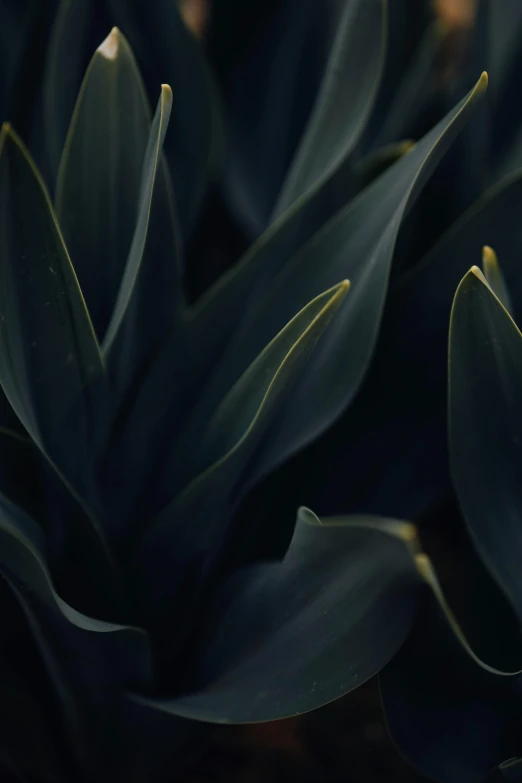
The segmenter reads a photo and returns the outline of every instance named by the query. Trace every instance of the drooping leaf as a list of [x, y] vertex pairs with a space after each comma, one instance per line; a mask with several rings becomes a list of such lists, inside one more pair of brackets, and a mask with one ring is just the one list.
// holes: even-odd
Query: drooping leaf
[[484, 562], [512, 604], [518, 615], [522, 619], [522, 595], [519, 574], [519, 558], [522, 551], [522, 526], [519, 472], [522, 444], [522, 424], [519, 401], [522, 394], [522, 335], [478, 268], [474, 267], [463, 279], [455, 296], [450, 325], [449, 368], [449, 435], [451, 468], [458, 496], [474, 542]]
[[[135, 557], [143, 575], [141, 590], [155, 597], [149, 599], [156, 613], [168, 608], [188, 574], [199, 576], [208, 566], [208, 560], [217, 560], [238, 484], [252, 454], [261, 441], [276, 411], [285, 398], [295, 393], [294, 388], [314, 348], [340, 307], [349, 284], [344, 282], [316, 298], [298, 313], [250, 366], [222, 402], [205, 433], [196, 432], [196, 441], [204, 446], [203, 464], [193, 466], [203, 471], [184, 487], [185, 473], [180, 463], [180, 477], [172, 476], [171, 486], [181, 479], [181, 491], [148, 526], [138, 543]], [[194, 436], [188, 431], [187, 448]], [[190, 463], [190, 450], [184, 458]]]
[[[382, 0], [353, 0], [346, 3], [338, 24], [335, 39], [313, 110], [276, 202], [271, 219], [272, 223], [294, 204], [318, 191], [346, 159], [355, 146], [363, 130], [373, 105], [383, 64], [386, 29], [386, 3]], [[359, 74], [355, 77], [354, 68], [358, 68]]]
[[33, 440], [84, 497], [89, 498], [92, 463], [104, 422], [105, 375], [101, 357], [90, 319], [44, 185], [21, 141], [8, 126], [4, 126], [0, 138], [0, 197], [2, 205], [0, 221], [0, 381], [9, 402]]
[[321, 522], [309, 510], [301, 509], [292, 542], [283, 562], [252, 567], [233, 579], [217, 601], [215, 623], [201, 639], [201, 659], [192, 693], [168, 700], [133, 697], [155, 709], [192, 719], [224, 723], [256, 722], [295, 715], [315, 708], [343, 695], [359, 685], [381, 668], [402, 644], [414, 617], [417, 592], [415, 588], [417, 578], [410, 549], [414, 535], [411, 525], [362, 517], [332, 519]]
[[140, 205], [140, 181], [150, 127], [149, 107], [137, 65], [129, 45], [116, 27], [95, 52], [82, 84], [61, 158], [56, 191], [56, 210], [68, 249], [100, 341], [104, 338], [115, 305], [127, 258], [131, 249]]

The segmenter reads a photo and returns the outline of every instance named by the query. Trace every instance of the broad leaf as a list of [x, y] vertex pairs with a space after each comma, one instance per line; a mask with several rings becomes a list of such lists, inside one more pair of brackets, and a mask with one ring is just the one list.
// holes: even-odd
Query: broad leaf
[[456, 293], [451, 318], [449, 356], [449, 426], [451, 469], [460, 502], [475, 544], [484, 562], [516, 610], [518, 617], [522, 619], [522, 595], [519, 562], [522, 551], [522, 498], [519, 477], [522, 443], [522, 335], [477, 268], [473, 267], [463, 279]]
[[[290, 260], [284, 259], [284, 226], [279, 232], [274, 231], [214, 288], [193, 313], [193, 327], [199, 340], [203, 334], [207, 339], [206, 350], [211, 357], [225, 334], [212, 330], [218, 303], [223, 330], [234, 328], [229, 321], [248, 295], [254, 288], [259, 298], [241, 323], [207, 387], [200, 403], [200, 416], [206, 416], [261, 348], [285, 322], [290, 314], [341, 276], [351, 279], [353, 291], [348, 304], [314, 357], [294, 404], [286, 411], [276, 435], [256, 471], [261, 475], [302, 447], [331, 425], [354, 396], [368, 365], [377, 335], [397, 233], [406, 212], [439, 159], [460, 130], [486, 86], [487, 78], [483, 75], [474, 90], [423, 139], [369, 188], [331, 220]], [[299, 419], [299, 411], [311, 407], [315, 413], [304, 428]]]
[[215, 621], [203, 636], [200, 659], [193, 691], [176, 699], [164, 700], [133, 696], [153, 708], [192, 719], [224, 723], [256, 722], [295, 715], [318, 707], [349, 692], [374, 674], [390, 659], [404, 641], [414, 617], [417, 591], [415, 587], [417, 578], [410, 550], [415, 533], [411, 525], [362, 517], [332, 519], [321, 522], [309, 510], [301, 509], [292, 542], [283, 562], [251, 567], [233, 579], [217, 599]]
[[99, 347], [47, 193], [30, 157], [15, 133], [5, 125], [0, 136], [0, 199], [2, 204], [0, 223], [0, 381], [12, 407], [31, 437], [84, 497], [91, 495], [91, 470], [104, 420], [105, 377]]

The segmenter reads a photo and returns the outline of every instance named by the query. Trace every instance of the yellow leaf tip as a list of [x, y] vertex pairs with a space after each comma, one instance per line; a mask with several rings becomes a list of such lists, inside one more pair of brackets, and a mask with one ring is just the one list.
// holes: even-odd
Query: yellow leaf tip
[[120, 32], [117, 27], [113, 27], [111, 31], [104, 41], [100, 45], [97, 50], [106, 60], [115, 60], [118, 54], [120, 39]]
[[482, 91], [486, 89], [488, 85], [489, 77], [487, 72], [483, 71], [478, 82], [478, 86]]
[[490, 265], [497, 265], [497, 257], [495, 251], [489, 246], [485, 245], [482, 250], [482, 258], [483, 264]]
[[399, 534], [401, 539], [406, 542], [410, 542], [417, 541], [418, 537], [418, 533], [417, 528], [414, 524], [405, 522], [401, 526], [399, 530]]

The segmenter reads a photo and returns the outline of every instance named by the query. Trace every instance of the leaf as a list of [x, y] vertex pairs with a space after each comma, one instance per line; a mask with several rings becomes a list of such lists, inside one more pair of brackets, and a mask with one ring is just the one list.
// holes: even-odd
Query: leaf
[[522, 619], [522, 586], [520, 582], [519, 561], [521, 552], [522, 496], [520, 492], [519, 469], [522, 445], [522, 337], [516, 325], [488, 285], [480, 270], [474, 266], [463, 279], [455, 296], [450, 325], [449, 364], [449, 432], [451, 469], [457, 492], [474, 543], [483, 561], [517, 612], [518, 617]]
[[0, 198], [2, 202], [0, 227], [0, 381], [9, 402], [33, 440], [85, 498], [90, 496], [92, 489], [90, 484], [92, 463], [104, 424], [105, 376], [99, 349], [85, 305], [47, 194], [38, 172], [21, 142], [9, 126], [4, 126], [0, 138]]
[[362, 683], [380, 669], [400, 647], [412, 623], [416, 601], [416, 575], [410, 550], [414, 529], [407, 524], [362, 517], [331, 519], [321, 522], [308, 509], [301, 509], [290, 548], [282, 562], [253, 566], [234, 579], [216, 601], [214, 626], [203, 635], [196, 690], [174, 699], [156, 699], [135, 695], [131, 697], [154, 709], [197, 720], [225, 723], [255, 722], [296, 715], [318, 707], [343, 695]]
[[484, 783], [519, 783], [522, 778], [522, 759], [518, 758], [514, 758], [502, 763], [487, 779]]
[[388, 728], [394, 741], [409, 762], [422, 774], [439, 783], [476, 783], [484, 778], [491, 768], [517, 751], [519, 744], [520, 687], [522, 678], [500, 677], [477, 666], [458, 643], [432, 598], [422, 609], [412, 632], [401, 649], [379, 675], [381, 691]]
[[[344, 282], [316, 298], [297, 314], [251, 365], [224, 399], [205, 433], [187, 430], [188, 443], [194, 437], [201, 438], [205, 463], [199, 466], [201, 473], [184, 487], [184, 467], [180, 464], [181, 477], [173, 476], [173, 481], [180, 480], [180, 492], [146, 528], [136, 547], [135, 558], [143, 578], [141, 589], [144, 594], [151, 592], [150, 605], [160, 614], [178, 594], [180, 584], [190, 572], [200, 572], [208, 558], [216, 559], [229, 519], [227, 511], [250, 457], [263, 438], [269, 423], [284, 398], [291, 395], [314, 348], [335, 314], [339, 311], [348, 283]], [[189, 451], [184, 459], [190, 460]]]
[[296, 202], [317, 192], [347, 158], [361, 135], [373, 105], [383, 65], [386, 27], [386, 3], [382, 0], [354, 0], [346, 3], [337, 27], [335, 39], [315, 104], [298, 148], [285, 179], [272, 214], [271, 222], [276, 220]]
[[[234, 334], [199, 403], [199, 414], [204, 418], [260, 349], [282, 325], [290, 313], [343, 275], [352, 281], [353, 294], [314, 358], [292, 404], [282, 417], [277, 432], [251, 480], [263, 475], [308, 443], [331, 425], [355, 395], [371, 357], [378, 331], [396, 237], [404, 215], [438, 160], [460, 129], [485, 88], [488, 77], [483, 75], [474, 90], [422, 140], [369, 188], [330, 221], [292, 258], [283, 265], [281, 238], [274, 232], [261, 243], [215, 287], [193, 313], [194, 327], [198, 335], [205, 335], [207, 356], [214, 356], [223, 333], [211, 328], [215, 324], [218, 303], [222, 328], [232, 330], [234, 326], [228, 321], [255, 288], [258, 299]], [[315, 411], [305, 427], [301, 425], [302, 410]]]
[[179, 110], [174, 112], [171, 119], [169, 136], [166, 143], [166, 151], [172, 171], [180, 222], [185, 237], [190, 233], [209, 181], [214, 175], [220, 159], [223, 133], [219, 108], [212, 81], [200, 46], [181, 19], [177, 3], [170, 0], [158, 0], [149, 6], [144, 6], [141, 0], [109, 0], [108, 6], [115, 21], [126, 33], [142, 70], [148, 90], [155, 90], [158, 83], [165, 82], [171, 85]]
[[500, 268], [496, 254], [493, 249], [488, 246], [484, 246], [482, 256], [482, 263], [484, 275], [489, 286], [509, 313], [513, 312], [510, 296], [504, 280], [502, 272]]
[[72, 742], [81, 744], [89, 709], [93, 710], [100, 725], [110, 719], [111, 711], [112, 688], [119, 684], [128, 687], [132, 683], [143, 685], [150, 677], [150, 654], [147, 635], [140, 629], [103, 621], [84, 615], [61, 599], [54, 588], [44, 554], [44, 544], [41, 532], [28, 515], [4, 497], [0, 495], [0, 571], [12, 587], [24, 611], [50, 677]]
[[112, 315], [135, 230], [140, 200], [140, 180], [149, 134], [150, 120], [148, 103], [136, 62], [127, 42], [116, 27], [95, 52], [83, 81], [69, 129], [61, 159], [56, 190], [56, 208], [59, 221], [99, 339], [104, 337]]
[[[167, 129], [172, 103], [172, 93], [168, 85], [162, 85], [162, 91], [150, 133], [143, 164], [137, 220], [128, 257], [123, 272], [113, 312], [102, 346], [103, 355], [109, 356], [109, 363], [118, 386], [125, 388], [149, 352], [153, 350], [169, 326], [174, 325], [181, 293], [179, 270], [176, 266], [176, 242], [173, 232], [169, 240], [165, 238], [173, 224], [168, 219], [166, 214], [160, 212], [161, 225], [149, 226], [152, 209], [157, 209], [156, 177], [161, 174], [161, 151]], [[156, 229], [162, 232], [162, 247], [150, 248], [149, 234]], [[166, 313], [165, 317], [150, 315], [155, 309]], [[166, 301], [162, 309], [162, 297]]]

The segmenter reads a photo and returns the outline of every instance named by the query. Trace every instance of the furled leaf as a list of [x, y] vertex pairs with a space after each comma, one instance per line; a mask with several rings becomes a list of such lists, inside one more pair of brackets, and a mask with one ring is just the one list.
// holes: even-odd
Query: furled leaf
[[459, 499], [474, 542], [484, 562], [516, 610], [518, 617], [522, 619], [522, 594], [519, 576], [519, 561], [521, 553], [522, 505], [519, 476], [522, 442], [521, 400], [522, 396], [522, 335], [478, 268], [474, 267], [463, 279], [456, 293], [451, 317], [449, 355], [449, 429], [451, 468]]
[[45, 188], [25, 148], [10, 127], [4, 126], [0, 138], [0, 197], [2, 205], [0, 223], [0, 382], [11, 405], [31, 437], [84, 497], [89, 497], [92, 462], [99, 442], [100, 429], [104, 422], [103, 399], [105, 379], [100, 352], [86, 308]]
[[225, 723], [237, 723], [275, 719], [305, 712], [341, 696], [359, 685], [381, 668], [402, 644], [413, 620], [416, 602], [416, 574], [410, 549], [415, 534], [411, 525], [362, 517], [332, 519], [321, 522], [309, 510], [301, 509], [292, 542], [283, 562], [251, 567], [231, 582], [217, 601], [215, 623], [204, 636], [201, 646], [201, 659], [194, 692], [170, 700], [133, 696], [153, 708], [192, 719]]
[[521, 677], [502, 677], [486, 671], [473, 661], [458, 642], [432, 599], [422, 609], [412, 632], [401, 649], [379, 675], [383, 703], [389, 731], [398, 748], [410, 763], [431, 780], [441, 783], [476, 783], [482, 781], [491, 768], [515, 753], [519, 746], [519, 717], [521, 706]]
[[[294, 257], [283, 264], [281, 240], [285, 230], [273, 231], [234, 269], [214, 288], [194, 312], [194, 329], [208, 337], [206, 349], [213, 356], [222, 333], [210, 334], [216, 308], [220, 305], [220, 320], [224, 329], [233, 329], [233, 324], [227, 322], [250, 290], [259, 284], [265, 286], [264, 293], [256, 289], [258, 299], [232, 340], [207, 387], [200, 403], [200, 415], [205, 416], [236, 379], [238, 375], [287, 319], [290, 313], [341, 276], [349, 277], [353, 287], [352, 296], [312, 361], [292, 407], [285, 411], [271, 444], [256, 471], [261, 475], [303, 446], [331, 425], [354, 396], [369, 362], [378, 330], [396, 237], [404, 215], [435, 165], [463, 125], [486, 86], [487, 78], [483, 75], [474, 90], [422, 140], [369, 188], [325, 225]], [[314, 415], [303, 428], [300, 418], [302, 409], [314, 409]]]
[[[193, 438], [204, 447], [204, 463], [196, 466], [203, 471], [184, 487], [184, 466], [180, 463], [179, 476], [173, 475], [171, 485], [180, 480], [180, 492], [149, 525], [138, 543], [136, 558], [144, 577], [142, 587], [144, 593], [150, 591], [155, 612], [161, 612], [170, 605], [186, 575], [207, 569], [208, 561], [217, 559], [237, 486], [252, 454], [261, 441], [270, 422], [286, 397], [295, 393], [293, 389], [318, 341], [340, 308], [348, 283], [344, 282], [316, 298], [292, 319], [244, 373], [218, 408], [206, 432], [187, 432], [187, 447]], [[184, 455], [190, 466], [191, 451]]]
[[346, 3], [337, 27], [336, 36], [315, 105], [278, 197], [271, 220], [276, 220], [297, 201], [308, 198], [326, 182], [352, 151], [364, 128], [373, 105], [383, 64], [386, 27], [386, 3], [382, 0], [353, 0]]
[[68, 249], [100, 341], [104, 338], [114, 308], [127, 258], [131, 250], [140, 204], [140, 180], [149, 134], [150, 120], [148, 103], [137, 65], [128, 42], [115, 27], [94, 54], [82, 84], [61, 158], [56, 191], [56, 210]]

